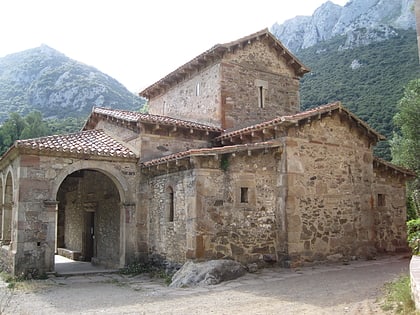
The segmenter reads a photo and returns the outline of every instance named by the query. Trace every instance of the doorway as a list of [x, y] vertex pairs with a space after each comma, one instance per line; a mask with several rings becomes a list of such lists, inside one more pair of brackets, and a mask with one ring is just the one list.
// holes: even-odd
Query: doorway
[[57, 231], [57, 252], [70, 254], [66, 257], [75, 260], [82, 261], [111, 268], [119, 267], [120, 251], [120, 198], [118, 190], [113, 181], [105, 174], [97, 170], [83, 169], [75, 172], [67, 176], [60, 186], [57, 194], [58, 206]]

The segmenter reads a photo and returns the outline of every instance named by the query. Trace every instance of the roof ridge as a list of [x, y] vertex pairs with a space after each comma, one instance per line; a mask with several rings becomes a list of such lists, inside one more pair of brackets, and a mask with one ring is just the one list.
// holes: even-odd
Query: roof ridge
[[395, 164], [391, 162], [385, 160], [376, 156], [373, 156], [374, 161], [375, 161], [384, 165], [392, 168], [396, 170], [411, 176], [417, 176], [416, 172], [415, 172], [412, 170]]
[[[145, 123], [149, 122], [161, 124], [165, 125], [176, 125], [179, 127], [183, 127], [196, 129], [213, 131], [222, 133], [223, 129], [218, 127], [209, 125], [202, 123], [173, 117], [153, 114], [146, 113], [142, 113], [134, 111], [114, 109], [110, 108], [96, 107], [93, 112], [100, 115], [108, 115], [115, 118], [128, 121], [137, 122], [141, 122]], [[125, 116], [118, 114], [128, 114]]]
[[[270, 32], [268, 28], [264, 29], [233, 41], [222, 44], [217, 44], [177, 68], [162, 78], [147, 87], [138, 94], [149, 99], [160, 92], [155, 92], [159, 90], [161, 85], [175, 84], [173, 80], [181, 71], [189, 71], [193, 68], [200, 67], [200, 61], [203, 62], [208, 55], [219, 52], [223, 54], [227, 50], [236, 45], [241, 46], [245, 42], [249, 43], [253, 40], [265, 35], [275, 42], [275, 46], [279, 46], [282, 51], [286, 53], [283, 55], [288, 57], [286, 58], [294, 61], [294, 70], [299, 77], [310, 70], [291, 52]], [[220, 54], [217, 54], [217, 58], [221, 58]]]
[[378, 140], [384, 140], [385, 137], [372, 128], [366, 123], [342, 105], [340, 101], [334, 102], [312, 108], [292, 115], [287, 115], [279, 116], [273, 119], [249, 126], [235, 130], [224, 133], [218, 137], [215, 138], [215, 141], [218, 141], [245, 133], [255, 131], [267, 127], [280, 124], [286, 122], [294, 122], [331, 111], [337, 109], [345, 111], [347, 114], [357, 121], [357, 122], [376, 136]]

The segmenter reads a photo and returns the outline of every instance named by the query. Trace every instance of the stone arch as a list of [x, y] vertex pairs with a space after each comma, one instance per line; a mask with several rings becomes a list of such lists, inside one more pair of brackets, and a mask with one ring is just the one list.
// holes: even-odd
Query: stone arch
[[121, 201], [121, 203], [131, 203], [132, 201], [127, 199], [126, 193], [129, 189], [128, 188], [129, 185], [123, 175], [114, 168], [109, 169], [101, 166], [97, 161], [77, 161], [65, 168], [57, 175], [52, 183], [51, 196], [51, 200], [55, 200], [58, 191], [60, 186], [67, 176], [77, 171], [88, 169], [97, 171], [102, 173], [108, 176], [114, 183], [118, 189]]
[[14, 182], [11, 170], [8, 170], [5, 178], [4, 187], [3, 203], [2, 220], [2, 244], [8, 245], [11, 243], [12, 233], [12, 225], [13, 203], [13, 188]]
[[64, 178], [57, 192], [58, 209], [57, 222], [57, 245], [59, 253], [71, 254], [73, 259], [88, 261], [114, 268], [120, 266], [120, 255], [123, 250], [121, 246], [121, 233], [123, 218], [123, 211], [120, 191], [111, 176], [99, 170], [85, 168], [71, 173]]

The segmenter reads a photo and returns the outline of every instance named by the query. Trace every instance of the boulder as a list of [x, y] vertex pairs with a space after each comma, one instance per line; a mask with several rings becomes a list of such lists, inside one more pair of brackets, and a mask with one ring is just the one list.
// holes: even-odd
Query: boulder
[[196, 262], [190, 261], [186, 262], [174, 275], [171, 282], [170, 287], [188, 287], [210, 285], [214, 285], [226, 281], [235, 279], [245, 274], [246, 272], [245, 268], [238, 262], [230, 260], [211, 260], [211, 261], [195, 263]]

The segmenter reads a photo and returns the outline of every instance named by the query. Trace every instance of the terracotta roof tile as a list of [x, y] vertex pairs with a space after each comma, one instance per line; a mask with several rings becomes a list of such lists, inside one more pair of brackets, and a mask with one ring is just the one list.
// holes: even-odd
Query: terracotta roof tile
[[241, 135], [254, 131], [261, 130], [265, 128], [277, 125], [286, 124], [290, 124], [298, 122], [301, 120], [306, 119], [336, 110], [340, 110], [345, 112], [349, 116], [356, 121], [363, 127], [376, 136], [379, 140], [383, 140], [386, 138], [384, 136], [378, 133], [367, 124], [359, 118], [344, 107], [338, 102], [332, 103], [310, 109], [293, 115], [289, 115], [278, 117], [272, 120], [257, 124], [251, 126], [225, 133], [215, 139], [215, 141], [219, 141]]
[[209, 148], [193, 149], [177, 153], [147, 161], [141, 163], [142, 168], [148, 167], [172, 161], [187, 157], [194, 156], [200, 156], [221, 154], [251, 150], [268, 148], [277, 147], [281, 145], [280, 143], [272, 141], [268, 141], [264, 142], [247, 144], [236, 145], [219, 147]]
[[145, 114], [138, 112], [123, 110], [114, 109], [99, 107], [94, 107], [92, 112], [101, 115], [121, 120], [130, 122], [149, 123], [174, 126], [186, 128], [190, 129], [201, 130], [212, 132], [222, 132], [223, 129], [216, 127], [179, 119], [175, 119], [170, 117], [157, 115]]
[[46, 153], [51, 152], [58, 152], [76, 154], [87, 154], [95, 156], [129, 158], [131, 159], [136, 157], [135, 153], [111, 137], [101, 130], [89, 130], [76, 133], [64, 135], [56, 135], [24, 140], [19, 140], [15, 142], [15, 147], [25, 149]]
[[394, 164], [386, 161], [380, 158], [376, 157], [374, 157], [374, 164], [373, 162], [374, 167], [383, 166], [381, 167], [389, 168], [393, 169], [393, 170], [403, 174], [404, 175], [411, 177], [415, 177], [417, 176], [416, 173], [411, 170]]

